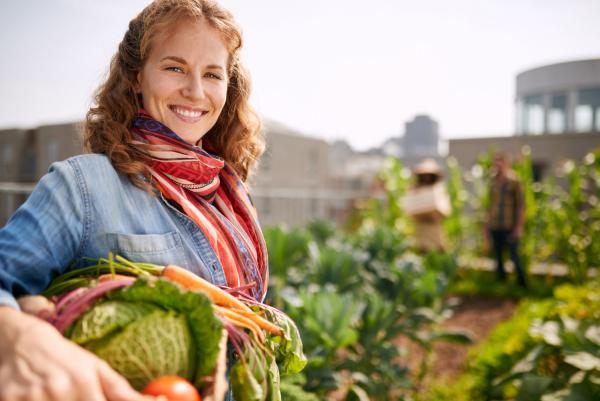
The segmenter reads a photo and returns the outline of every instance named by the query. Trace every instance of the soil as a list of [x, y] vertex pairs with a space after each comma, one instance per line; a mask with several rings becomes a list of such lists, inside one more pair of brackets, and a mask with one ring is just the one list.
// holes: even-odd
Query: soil
[[[429, 367], [421, 385], [425, 387], [434, 379], [446, 378], [451, 379], [460, 375], [465, 369], [468, 351], [481, 343], [498, 324], [510, 318], [514, 312], [518, 302], [513, 299], [481, 296], [460, 296], [452, 298], [452, 303], [456, 305], [453, 309], [453, 314], [442, 325], [443, 329], [468, 333], [473, 340], [473, 344], [463, 345], [440, 341], [435, 344], [433, 352], [428, 362]], [[393, 341], [407, 352], [398, 361], [399, 365], [408, 367], [416, 380], [425, 354], [421, 347], [403, 335]], [[328, 395], [328, 400], [333, 401], [345, 399], [346, 390], [340, 389]]]
[[[473, 344], [463, 345], [440, 341], [435, 344], [432, 357], [425, 382], [433, 378], [437, 379], [441, 377], [451, 378], [456, 377], [462, 373], [465, 367], [468, 353], [471, 348], [476, 346], [484, 340], [495, 326], [511, 317], [517, 305], [516, 300], [504, 298], [477, 296], [460, 296], [453, 299], [456, 305], [453, 309], [453, 314], [442, 325], [442, 329], [465, 332], [470, 335], [473, 340]], [[409, 367], [414, 374], [418, 374], [419, 368], [424, 356], [422, 349], [403, 336], [394, 341], [407, 350], [406, 354], [398, 363]]]
[[468, 351], [487, 337], [491, 330], [501, 322], [507, 320], [512, 316], [517, 305], [516, 301], [512, 299], [476, 296], [462, 296], [458, 298], [459, 303], [451, 317], [444, 322], [443, 328], [450, 330], [460, 330], [469, 334], [474, 342], [469, 345], [463, 345], [440, 342], [434, 346], [435, 361], [430, 374], [437, 377], [443, 376], [450, 377], [456, 377], [464, 370]]

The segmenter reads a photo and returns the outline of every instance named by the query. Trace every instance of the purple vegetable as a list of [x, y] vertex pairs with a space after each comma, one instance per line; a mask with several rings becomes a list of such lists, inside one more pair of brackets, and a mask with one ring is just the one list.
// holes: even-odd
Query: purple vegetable
[[64, 306], [62, 309], [57, 308], [57, 314], [51, 322], [63, 335], [66, 329], [85, 312], [86, 312], [90, 305], [106, 293], [115, 289], [121, 288], [133, 284], [128, 280], [113, 280], [98, 284], [94, 288], [83, 289], [84, 291], [77, 293], [81, 288], [73, 291], [60, 299], [59, 303]]

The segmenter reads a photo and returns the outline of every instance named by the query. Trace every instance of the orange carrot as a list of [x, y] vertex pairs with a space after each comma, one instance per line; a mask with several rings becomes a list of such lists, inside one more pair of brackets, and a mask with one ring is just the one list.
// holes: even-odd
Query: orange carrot
[[101, 283], [114, 280], [126, 280], [135, 281], [136, 277], [119, 274], [113, 274], [109, 273], [107, 274], [99, 275], [97, 279], [99, 283]]
[[215, 306], [215, 310], [219, 313], [224, 317], [229, 320], [236, 325], [249, 329], [255, 336], [259, 340], [264, 343], [265, 337], [263, 333], [259, 327], [255, 322], [248, 318], [238, 314], [229, 309], [217, 306]]
[[195, 274], [183, 268], [173, 265], [168, 265], [162, 271], [160, 276], [166, 278], [179, 284], [186, 289], [193, 289], [202, 291], [217, 305], [225, 307], [243, 312], [245, 316], [251, 320], [261, 328], [275, 335], [283, 335], [282, 330], [277, 326], [258, 315], [238, 299], [225, 291]]
[[235, 308], [252, 312], [249, 307], [244, 304], [235, 297], [197, 275], [181, 267], [173, 265], [167, 265], [161, 273], [161, 276], [171, 280], [179, 284], [186, 289], [194, 289], [201, 290], [206, 293], [215, 304], [232, 308]]
[[280, 327], [276, 325], [265, 319], [255, 312], [251, 310], [250, 311], [237, 309], [230, 309], [231, 311], [236, 313], [242, 316], [249, 318], [255, 322], [259, 327], [273, 334], [281, 336], [283, 333]]

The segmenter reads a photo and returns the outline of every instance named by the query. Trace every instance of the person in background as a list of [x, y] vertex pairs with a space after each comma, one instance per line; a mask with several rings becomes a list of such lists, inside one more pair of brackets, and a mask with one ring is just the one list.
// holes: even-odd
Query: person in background
[[503, 256], [504, 251], [507, 247], [517, 275], [518, 283], [525, 288], [527, 283], [519, 255], [519, 241], [523, 234], [524, 226], [525, 208], [522, 184], [510, 168], [510, 162], [508, 154], [498, 151], [494, 156], [492, 168], [492, 177], [489, 197], [490, 201], [487, 216], [486, 234], [491, 242], [496, 261], [496, 271], [500, 280], [506, 280], [506, 272], [504, 267]]
[[[426, 213], [413, 215], [415, 231], [415, 247], [421, 252], [427, 252], [432, 251], [445, 252], [447, 248], [445, 234], [443, 228], [443, 220], [446, 212], [438, 210], [431, 210]], [[432, 196], [436, 196], [436, 204], [449, 204], [448, 197], [441, 181], [443, 177], [443, 171], [437, 162], [432, 159], [425, 159], [414, 168], [413, 173], [415, 179], [415, 183], [411, 191], [421, 191], [429, 189], [433, 190], [434, 186], [438, 186]]]
[[239, 289], [256, 300], [264, 299], [268, 283], [266, 246], [245, 182], [264, 149], [260, 120], [249, 104], [250, 82], [238, 56], [242, 43], [241, 30], [229, 12], [211, 0], [155, 0], [131, 21], [111, 63], [107, 80], [97, 91], [94, 105], [87, 114], [84, 140], [88, 153], [52, 165], [26, 202], [0, 231], [0, 400], [73, 401], [135, 401], [147, 398], [132, 389], [127, 381], [96, 356], [66, 339], [49, 323], [20, 311], [16, 297], [43, 292], [52, 279], [84, 257], [106, 257], [111, 251], [134, 261], [163, 265], [174, 264], [185, 268], [217, 285]]

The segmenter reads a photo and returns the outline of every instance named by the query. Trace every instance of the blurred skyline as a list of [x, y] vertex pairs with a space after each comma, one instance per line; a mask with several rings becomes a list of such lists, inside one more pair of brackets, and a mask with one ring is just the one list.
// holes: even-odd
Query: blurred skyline
[[[386, 138], [403, 134], [405, 122], [418, 114], [427, 114], [439, 122], [442, 136], [448, 138], [513, 134], [514, 128], [514, 102], [515, 78], [518, 73], [539, 66], [564, 61], [600, 57], [600, 0], [496, 0], [484, 2], [473, 0], [424, 0], [419, 2], [374, 0], [368, 2], [333, 0], [326, 1], [222, 0], [221, 4], [232, 12], [244, 30], [245, 46], [242, 57], [253, 78], [252, 102], [264, 118], [278, 121], [305, 134], [330, 140], [345, 139], [358, 149], [380, 145]], [[0, 48], [3, 60], [0, 66], [0, 128], [33, 127], [43, 124], [81, 120], [90, 106], [92, 93], [105, 77], [109, 62], [131, 19], [147, 4], [149, 0], [62, 0], [46, 1], [22, 0], [0, 4]]]

